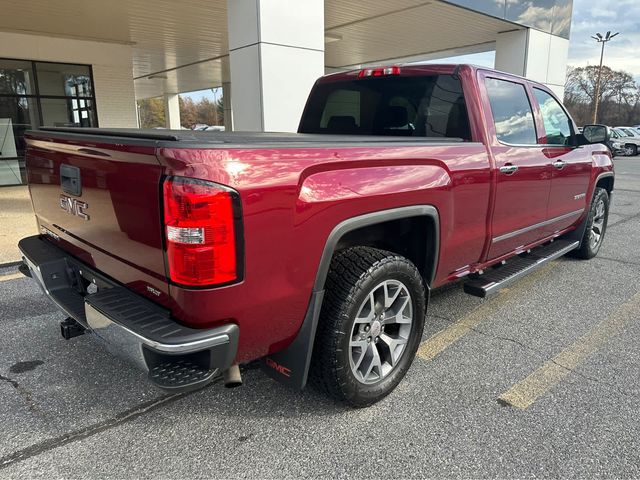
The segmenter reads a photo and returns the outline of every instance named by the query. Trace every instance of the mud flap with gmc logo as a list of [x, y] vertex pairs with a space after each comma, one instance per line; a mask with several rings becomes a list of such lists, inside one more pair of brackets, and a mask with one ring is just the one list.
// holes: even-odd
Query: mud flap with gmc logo
[[303, 389], [307, 382], [307, 378], [312, 355], [316, 330], [324, 293], [323, 291], [313, 292], [307, 313], [298, 334], [291, 344], [284, 350], [264, 357], [261, 361], [261, 369], [272, 378], [294, 389]]

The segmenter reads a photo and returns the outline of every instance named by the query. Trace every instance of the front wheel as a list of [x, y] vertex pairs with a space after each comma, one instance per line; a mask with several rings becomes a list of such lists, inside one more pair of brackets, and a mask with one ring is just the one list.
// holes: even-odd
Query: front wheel
[[414, 265], [407, 259], [389, 252], [367, 247], [353, 247], [337, 253], [332, 261], [326, 283], [327, 289], [321, 312], [311, 365], [310, 379], [313, 384], [333, 397], [356, 407], [368, 406], [380, 400], [390, 393], [402, 379], [411, 365], [420, 342], [425, 322], [425, 289], [420, 274]]
[[638, 154], [638, 146], [634, 144], [626, 144], [625, 147], [626, 155], [629, 156], [637, 156]]
[[606, 190], [602, 188], [596, 188], [588, 215], [586, 228], [583, 236], [580, 249], [574, 251], [574, 256], [584, 259], [589, 259], [596, 256], [602, 244], [606, 230], [608, 220], [609, 208], [609, 196]]

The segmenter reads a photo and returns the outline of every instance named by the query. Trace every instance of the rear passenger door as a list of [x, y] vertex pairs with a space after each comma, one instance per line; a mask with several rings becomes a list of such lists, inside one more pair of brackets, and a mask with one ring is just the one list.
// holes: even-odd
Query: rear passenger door
[[543, 237], [551, 183], [552, 170], [551, 161], [543, 151], [545, 147], [540, 145], [535, 119], [526, 84], [513, 77], [501, 77], [492, 73], [479, 73], [486, 96], [483, 100], [490, 146], [495, 163], [494, 177], [495, 181], [495, 196], [491, 222], [492, 236], [487, 256], [488, 260], [495, 259], [512, 252]]
[[573, 122], [557, 99], [549, 92], [541, 88], [533, 87], [532, 92], [542, 121], [544, 132], [541, 142], [544, 146], [543, 151], [546, 157], [550, 159], [552, 167], [552, 175], [548, 209], [548, 217], [545, 235], [551, 235], [571, 226], [577, 221], [590, 201], [587, 197], [592, 169], [592, 159], [588, 150], [577, 146]]

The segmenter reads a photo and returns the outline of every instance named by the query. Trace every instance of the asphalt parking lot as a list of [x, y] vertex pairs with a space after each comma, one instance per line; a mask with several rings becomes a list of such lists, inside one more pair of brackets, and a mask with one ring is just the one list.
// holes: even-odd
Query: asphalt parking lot
[[465, 295], [459, 285], [433, 293], [424, 340], [415, 363], [395, 393], [369, 409], [352, 410], [332, 402], [309, 389], [301, 393], [289, 391], [253, 369], [244, 372], [244, 387], [226, 391], [219, 383], [193, 393], [169, 396], [148, 385], [143, 376], [84, 336], [65, 342], [57, 330], [63, 317], [30, 280], [13, 274], [16, 268], [0, 270], [0, 420], [3, 428], [0, 444], [0, 478], [50, 477], [365, 477], [640, 477], [640, 352], [640, 157], [616, 160], [616, 187], [605, 241], [598, 257], [588, 262], [563, 257], [487, 301]]

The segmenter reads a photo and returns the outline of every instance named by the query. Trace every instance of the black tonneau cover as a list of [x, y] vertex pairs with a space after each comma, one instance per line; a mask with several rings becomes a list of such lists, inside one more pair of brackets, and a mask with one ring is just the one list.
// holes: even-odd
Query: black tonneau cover
[[27, 132], [29, 136], [41, 138], [63, 138], [72, 139], [76, 137], [85, 141], [132, 144], [153, 144], [159, 146], [187, 148], [202, 147], [244, 148], [273, 147], [324, 147], [339, 144], [347, 146], [357, 146], [370, 143], [393, 145], [437, 145], [463, 143], [462, 139], [452, 138], [379, 136], [311, 134], [290, 133], [240, 132], [226, 132], [156, 129], [135, 129], [48, 127]]

